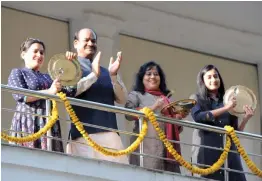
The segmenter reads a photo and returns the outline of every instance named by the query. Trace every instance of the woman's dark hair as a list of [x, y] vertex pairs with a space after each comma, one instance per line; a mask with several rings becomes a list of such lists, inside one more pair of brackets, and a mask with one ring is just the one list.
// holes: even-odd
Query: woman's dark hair
[[161, 92], [165, 95], [166, 95], [170, 92], [167, 88], [166, 84], [166, 80], [165, 75], [162, 69], [159, 64], [155, 63], [153, 60], [142, 65], [139, 70], [137, 74], [136, 75], [135, 85], [133, 86], [133, 90], [136, 91], [137, 91], [143, 94], [145, 93], [145, 88], [143, 83], [143, 79], [146, 72], [146, 71], [150, 70], [154, 67], [156, 67], [157, 70], [160, 77], [160, 83], [159, 88]]
[[197, 80], [198, 91], [197, 94], [197, 100], [201, 107], [205, 110], [210, 110], [211, 108], [211, 104], [209, 95], [209, 91], [206, 86], [204, 82], [204, 78], [203, 78], [206, 73], [207, 72], [214, 69], [217, 73], [219, 77], [220, 81], [220, 86], [218, 90], [218, 94], [220, 102], [222, 99], [223, 101], [223, 97], [225, 93], [225, 90], [223, 80], [217, 68], [213, 65], [206, 65], [206, 66], [202, 68], [200, 72], [198, 73]]
[[20, 48], [20, 52], [21, 54], [24, 50], [26, 52], [31, 46], [32, 44], [37, 43], [43, 46], [43, 48], [45, 53], [45, 46], [43, 42], [41, 40], [33, 38], [29, 38], [21, 44]]

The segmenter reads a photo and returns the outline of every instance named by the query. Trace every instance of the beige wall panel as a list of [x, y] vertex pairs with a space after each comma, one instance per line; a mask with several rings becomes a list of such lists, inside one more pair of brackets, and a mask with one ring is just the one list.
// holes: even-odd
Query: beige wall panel
[[[253, 90], [259, 101], [258, 82], [257, 71], [256, 66], [242, 63], [212, 56], [186, 50], [161, 44], [139, 39], [123, 35], [121, 35], [120, 42], [120, 46], [123, 53], [123, 63], [121, 67], [121, 71], [123, 76], [123, 80], [130, 91], [134, 81], [135, 75], [141, 65], [150, 60], [154, 60], [161, 65], [166, 75], [168, 88], [176, 91], [173, 97], [176, 100], [186, 99], [193, 93], [195, 93], [197, 87], [196, 80], [197, 75], [201, 68], [208, 64], [213, 64], [218, 67], [223, 78], [226, 89], [234, 85], [243, 85], [248, 87]], [[245, 131], [258, 134], [261, 134], [260, 126], [261, 128], [259, 104], [255, 115], [249, 122], [245, 130]], [[247, 151], [261, 153], [259, 144], [243, 139], [242, 141]], [[192, 141], [192, 129], [186, 128], [181, 135], [181, 141], [191, 143]], [[187, 146], [183, 146], [183, 154], [189, 161], [191, 153], [191, 147]], [[131, 130], [132, 125], [128, 122], [127, 125], [128, 129]], [[192, 120], [191, 116], [189, 116], [185, 119]]]
[[[12, 68], [23, 67], [24, 65], [23, 61], [20, 57], [20, 45], [26, 38], [31, 37], [41, 39], [45, 43], [46, 47], [46, 52], [44, 65], [41, 69], [41, 72], [47, 72], [47, 64], [51, 57], [55, 54], [64, 52], [69, 49], [69, 43], [68, 24], [69, 23], [52, 19], [31, 14], [2, 7], [1, 10], [2, 19], [1, 27], [2, 31], [1, 38], [2, 49], [1, 66], [1, 84], [7, 84], [8, 77], [10, 73]], [[1, 91], [2, 100], [2, 108], [15, 109], [15, 102], [10, 93]], [[2, 111], [1, 122], [3, 128], [10, 128], [11, 120], [13, 116], [13, 113], [4, 111]], [[65, 139], [68, 133], [66, 123], [62, 122], [63, 135]], [[64, 116], [64, 111], [63, 106], [58, 106], [63, 118]]]

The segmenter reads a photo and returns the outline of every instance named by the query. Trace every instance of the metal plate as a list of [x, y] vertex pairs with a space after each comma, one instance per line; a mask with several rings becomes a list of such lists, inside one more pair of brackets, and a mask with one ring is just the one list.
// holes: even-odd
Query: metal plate
[[249, 105], [250, 106], [255, 110], [257, 105], [257, 100], [255, 95], [252, 90], [244, 86], [238, 85], [237, 85], [229, 88], [225, 93], [223, 100], [224, 105], [226, 105], [231, 99], [231, 98], [235, 96], [236, 98], [237, 104], [229, 113], [236, 116], [240, 116], [241, 114], [245, 114], [245, 112], [243, 108], [245, 105]]
[[170, 103], [161, 109], [161, 113], [164, 114], [164, 111], [165, 113], [167, 109], [168, 111], [168, 109], [172, 111], [172, 113], [184, 113], [182, 112], [186, 113], [190, 112], [190, 111], [195, 104], [197, 103], [196, 100], [192, 99], [183, 99], [185, 100], [181, 100], [173, 102]]
[[48, 71], [52, 79], [60, 78], [61, 84], [64, 86], [71, 86], [76, 85], [79, 80], [81, 79], [82, 73], [80, 65], [77, 59], [72, 60], [68, 60], [65, 55], [65, 54], [60, 53], [62, 54], [57, 54], [53, 56], [50, 60], [48, 64]]

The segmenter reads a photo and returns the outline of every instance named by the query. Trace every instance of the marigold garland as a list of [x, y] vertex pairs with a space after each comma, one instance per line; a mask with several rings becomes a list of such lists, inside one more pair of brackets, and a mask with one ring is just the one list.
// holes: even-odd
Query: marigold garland
[[[179, 164], [183, 166], [193, 173], [202, 175], [206, 175], [211, 174], [219, 170], [227, 158], [231, 146], [230, 135], [238, 150], [238, 151], [245, 161], [247, 165], [252, 172], [262, 178], [262, 170], [260, 170], [248, 156], [246, 152], [243, 147], [242, 147], [233, 127], [229, 126], [225, 126], [227, 133], [226, 144], [224, 149], [217, 162], [208, 168], [205, 169], [194, 166], [190, 163], [185, 160], [182, 156], [178, 154], [166, 137], [164, 132], [160, 128], [153, 111], [146, 107], [140, 110], [140, 111], [144, 113], [151, 123], [155, 129], [158, 134], [160, 139], [164, 144], [168, 151], [172, 154], [175, 159]], [[66, 109], [70, 116], [73, 122], [78, 130], [82, 135], [87, 142], [89, 146], [93, 147], [97, 151], [105, 155], [110, 156], [119, 156], [131, 153], [137, 149], [143, 140], [148, 131], [147, 120], [143, 119], [142, 129], [137, 139], [127, 148], [123, 150], [114, 151], [103, 147], [99, 145], [90, 138], [88, 134], [85, 130], [83, 124], [79, 120], [66, 97], [64, 93], [61, 92], [57, 94], [64, 102]], [[52, 100], [53, 107], [51, 116], [49, 116], [49, 120], [45, 126], [37, 132], [31, 135], [24, 137], [19, 138], [10, 136], [2, 132], [1, 133], [1, 139], [8, 141], [20, 143], [29, 142], [34, 141], [38, 139], [43, 135], [54, 125], [58, 118], [58, 113], [56, 101]]]
[[56, 122], [58, 118], [58, 112], [57, 108], [56, 101], [52, 100], [52, 104], [53, 106], [51, 116], [49, 116], [48, 121], [44, 127], [37, 132], [33, 134], [23, 137], [20, 138], [18, 137], [9, 136], [9, 135], [2, 132], [1, 133], [1, 139], [8, 141], [13, 142], [19, 143], [30, 142], [34, 141], [38, 139], [43, 135], [47, 133], [47, 132]]
[[136, 150], [137, 149], [147, 133], [148, 128], [147, 123], [147, 122], [145, 119], [143, 120], [142, 129], [137, 139], [127, 148], [123, 150], [118, 150], [116, 151], [105, 148], [99, 145], [90, 138], [88, 134], [85, 130], [83, 125], [79, 120], [72, 107], [67, 99], [65, 94], [61, 92], [57, 94], [64, 102], [66, 109], [70, 116], [77, 129], [82, 135], [87, 142], [89, 146], [90, 146], [96, 150], [97, 151], [105, 155], [110, 156], [119, 156], [128, 154]]
[[225, 126], [225, 128], [227, 132], [231, 137], [236, 146], [238, 151], [246, 163], [249, 169], [255, 174], [260, 177], [262, 177], [262, 170], [260, 170], [248, 156], [246, 152], [242, 146], [241, 147], [240, 141], [237, 136], [233, 127], [229, 126]]
[[218, 161], [208, 168], [205, 169], [194, 166], [190, 163], [185, 160], [182, 156], [178, 154], [176, 150], [174, 149], [172, 144], [169, 142], [164, 133], [159, 126], [159, 124], [156, 120], [156, 118], [153, 111], [152, 110], [148, 108], [145, 108], [141, 111], [144, 112], [146, 116], [154, 127], [158, 134], [160, 139], [164, 144], [167, 149], [173, 156], [177, 162], [193, 173], [199, 174], [202, 175], [207, 175], [213, 173], [221, 168], [227, 157], [231, 146], [231, 142], [229, 136], [227, 136], [226, 143], [226, 145]]

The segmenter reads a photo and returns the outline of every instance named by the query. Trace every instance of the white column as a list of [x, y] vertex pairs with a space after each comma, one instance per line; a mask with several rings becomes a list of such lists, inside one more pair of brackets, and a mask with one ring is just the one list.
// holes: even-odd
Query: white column
[[[75, 20], [70, 20], [70, 42], [73, 42], [74, 33], [79, 30], [83, 28], [90, 28], [94, 30], [97, 33], [98, 37], [98, 51], [102, 51], [102, 57], [101, 64], [106, 67], [107, 67], [111, 56], [115, 57], [118, 50], [118, 39], [119, 31], [123, 24], [123, 20], [112, 17], [94, 13], [83, 13], [83, 18]], [[71, 44], [71, 48], [73, 51], [73, 47]]]
[[[259, 119], [260, 125], [260, 132], [262, 135], [262, 104], [261, 106], [262, 100], [262, 63], [258, 63], [257, 66], [258, 77], [259, 93], [259, 98], [257, 98], [258, 103], [260, 106], [260, 121]], [[260, 169], [262, 165], [262, 159], [260, 159]], [[261, 148], [260, 152], [257, 153], [260, 154], [261, 154], [262, 146], [262, 145], [260, 142]]]

